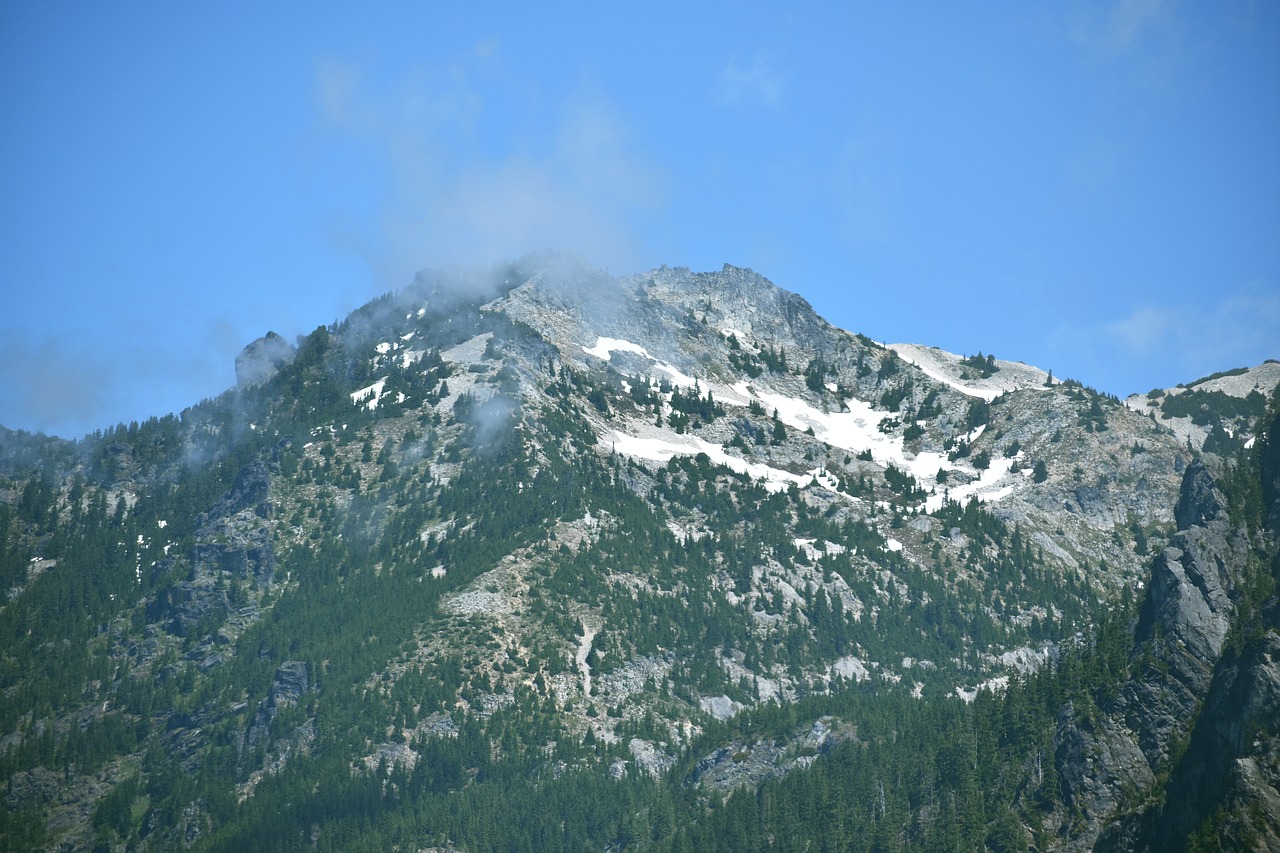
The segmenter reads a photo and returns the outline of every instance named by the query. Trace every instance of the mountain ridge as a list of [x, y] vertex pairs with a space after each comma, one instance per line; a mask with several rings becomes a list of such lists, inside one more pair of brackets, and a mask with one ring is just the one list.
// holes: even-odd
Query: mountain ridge
[[[50, 839], [77, 846], [226, 848], [252, 827], [267, 846], [270, 809], [289, 801], [292, 811], [377, 783], [382, 811], [400, 798], [434, 810], [449, 792], [482, 801], [499, 783], [534, 797], [546, 778], [619, 785], [610, 796], [637, 797], [633, 784], [667, 778], [722, 736], [689, 793], [771, 785], [772, 765], [803, 773], [850, 749], [859, 722], [821, 712], [776, 728], [768, 749], [724, 727], [827, 702], [962, 702], [985, 708], [991, 697], [1079, 647], [1123, 600], [1151, 595], [1181, 563], [1162, 554], [1198, 522], [1178, 507], [1202, 454], [1146, 411], [1018, 364], [897, 344], [905, 353], [831, 326], [802, 298], [736, 266], [704, 274], [668, 267], [617, 279], [558, 255], [478, 271], [437, 270], [284, 348], [269, 336], [244, 359], [247, 381], [178, 415], [115, 428], [76, 443], [9, 434], [0, 476], [6, 652], [0, 659], [7, 838]], [[89, 727], [108, 747], [95, 751], [76, 732]], [[1232, 426], [1235, 452], [1245, 453], [1247, 429]], [[335, 845], [339, 836], [312, 827], [310, 837]]]

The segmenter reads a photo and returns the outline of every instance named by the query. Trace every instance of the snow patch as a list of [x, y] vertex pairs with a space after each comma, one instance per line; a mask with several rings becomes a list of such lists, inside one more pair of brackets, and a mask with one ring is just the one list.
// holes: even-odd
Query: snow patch
[[692, 387], [697, 384], [695, 379], [682, 372], [671, 364], [656, 359], [644, 347], [626, 340], [598, 336], [596, 344], [592, 347], [582, 346], [583, 352], [609, 362], [613, 352], [630, 352], [644, 357], [653, 362], [653, 369], [664, 373], [673, 385], [684, 388]]
[[948, 498], [953, 502], [964, 503], [973, 498], [985, 503], [995, 503], [1012, 494], [1014, 490], [1014, 483], [1002, 483], [1017, 462], [1015, 458], [992, 459], [989, 467], [975, 481], [955, 487], [941, 495], [935, 494], [926, 499], [925, 512], [931, 514], [941, 509], [944, 500]]
[[383, 377], [371, 385], [356, 391], [350, 394], [353, 404], [359, 405], [363, 403], [365, 407], [371, 411], [376, 410], [378, 404], [384, 393], [384, 387], [388, 377]]
[[806, 486], [814, 480], [814, 472], [798, 475], [760, 463], [752, 463], [726, 452], [723, 445], [708, 442], [696, 436], [677, 436], [673, 434], [643, 437], [614, 432], [611, 439], [614, 451], [630, 457], [665, 463], [675, 456], [705, 453], [713, 464], [725, 466], [738, 473], [744, 474], [758, 481], [763, 481], [764, 488], [773, 493], [783, 491], [793, 485]]
[[598, 337], [596, 344], [592, 347], [582, 347], [584, 352], [606, 361], [610, 360], [612, 352], [618, 351], [635, 353], [648, 358], [652, 358], [644, 347], [622, 339], [603, 337]]
[[920, 480], [933, 480], [940, 468], [954, 468], [944, 454], [932, 452], [908, 453], [901, 437], [880, 432], [878, 428], [880, 421], [889, 414], [877, 411], [868, 403], [853, 398], [844, 401], [847, 412], [825, 412], [800, 399], [772, 393], [760, 393], [758, 397], [768, 412], [776, 410], [781, 421], [791, 427], [802, 431], [812, 428], [817, 439], [829, 446], [855, 453], [870, 452], [873, 460], [882, 465], [893, 465]]
[[1049, 374], [1037, 368], [1018, 362], [997, 361], [999, 370], [990, 377], [973, 379], [962, 379], [964, 367], [960, 356], [940, 349], [913, 344], [889, 344], [888, 348], [931, 378], [965, 395], [990, 401], [1008, 391], [1031, 389], [1044, 389]]

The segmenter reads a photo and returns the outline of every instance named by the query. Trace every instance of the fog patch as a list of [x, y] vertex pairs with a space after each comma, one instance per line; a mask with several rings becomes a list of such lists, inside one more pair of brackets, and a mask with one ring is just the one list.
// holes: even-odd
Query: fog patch
[[521, 409], [518, 401], [504, 394], [495, 394], [481, 401], [470, 393], [460, 395], [454, 406], [454, 413], [459, 421], [471, 427], [470, 443], [478, 451], [485, 453], [496, 451], [506, 446], [516, 438], [517, 427], [521, 420]]
[[558, 117], [530, 116], [527, 128], [551, 127], [551, 131], [490, 135], [504, 142], [498, 150], [480, 148], [474, 140], [485, 137], [485, 123], [512, 121], [508, 114], [487, 108], [499, 103], [542, 114], [546, 105], [529, 103], [524, 92], [502, 91], [512, 84], [489, 80], [494, 89], [482, 89], [472, 83], [483, 66], [498, 59], [492, 47], [459, 59], [450, 69], [415, 69], [401, 76], [371, 73], [359, 64], [328, 61], [316, 68], [316, 104], [329, 133], [372, 149], [390, 176], [375, 244], [361, 249], [381, 278], [395, 288], [427, 263], [462, 264], [519, 256], [540, 249], [573, 247], [595, 263], [633, 269], [642, 262], [636, 239], [641, 218], [661, 215], [664, 176], [634, 148], [627, 122], [602, 93], [587, 84], [551, 108]]
[[296, 356], [297, 348], [273, 331], [264, 336], [248, 344], [235, 359], [236, 384], [243, 386], [260, 384], [270, 379], [283, 367], [292, 363]]

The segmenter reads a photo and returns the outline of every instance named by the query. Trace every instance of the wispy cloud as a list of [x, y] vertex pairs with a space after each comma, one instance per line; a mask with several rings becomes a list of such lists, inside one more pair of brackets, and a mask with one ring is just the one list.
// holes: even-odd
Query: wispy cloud
[[0, 398], [9, 413], [22, 413], [28, 420], [20, 423], [0, 419], [6, 426], [42, 431], [71, 437], [104, 425], [98, 420], [106, 406], [110, 394], [112, 375], [100, 360], [86, 359], [83, 352], [74, 352], [50, 338], [35, 342], [16, 330], [11, 330], [0, 349], [0, 379], [4, 380]]
[[1100, 35], [1107, 44], [1117, 48], [1124, 48], [1135, 42], [1143, 32], [1161, 24], [1169, 13], [1171, 5], [1167, 0], [1121, 0], [1113, 8]]
[[[201, 317], [179, 328], [165, 328], [149, 324], [123, 326], [114, 318], [104, 318], [103, 324], [120, 326], [120, 331], [110, 343], [68, 335], [39, 334], [30, 330], [0, 325], [0, 425], [72, 438], [120, 423], [165, 414], [174, 399], [196, 403], [200, 394], [217, 394], [224, 386], [224, 370], [240, 347], [242, 336], [225, 319]], [[192, 389], [198, 389], [196, 399], [191, 397]], [[198, 346], [185, 346], [194, 340]]]
[[[378, 85], [356, 67], [326, 62], [316, 70], [317, 103], [332, 129], [374, 145], [374, 156], [386, 165], [391, 181], [384, 198], [377, 245], [359, 248], [390, 287], [402, 286], [421, 267], [453, 263], [489, 263], [546, 248], [575, 251], [593, 263], [624, 267], [638, 258], [634, 219], [657, 210], [663, 197], [663, 175], [633, 149], [626, 122], [602, 94], [587, 86], [550, 108], [526, 103], [525, 93], [473, 85], [474, 64], [500, 62], [498, 46], [485, 42], [460, 64], [434, 73], [418, 71], [394, 83]], [[489, 120], [489, 101], [552, 112], [550, 131], [537, 136], [526, 130], [506, 134], [497, 148], [481, 149], [475, 127]], [[360, 238], [339, 238], [355, 247]]]
[[1280, 293], [1254, 287], [1240, 289], [1204, 306], [1143, 306], [1135, 309], [1127, 317], [1104, 326], [1103, 331], [1119, 348], [1137, 357], [1169, 357], [1189, 365], [1219, 369], [1241, 365], [1266, 353], [1274, 357], [1280, 349]]
[[1104, 9], [1091, 5], [1074, 26], [1074, 36], [1079, 43], [1109, 52], [1121, 52], [1139, 42], [1147, 34], [1167, 27], [1171, 22], [1174, 12], [1174, 4], [1169, 0], [1119, 0]]
[[723, 103], [731, 105], [761, 105], [775, 109], [782, 106], [786, 77], [764, 53], [757, 52], [749, 60], [745, 61], [736, 56], [732, 57], [721, 71], [718, 80], [716, 92], [717, 98]]
[[[1060, 363], [1071, 368], [1064, 374], [1086, 379], [1092, 373], [1105, 371], [1126, 381], [1133, 375], [1164, 376], [1169, 384], [1191, 380], [1211, 372], [1259, 363], [1268, 358], [1280, 358], [1280, 290], [1255, 285], [1242, 287], [1201, 303], [1148, 304], [1136, 306], [1121, 318], [1084, 327], [1064, 326], [1059, 328], [1050, 343]], [[1149, 390], [1144, 388], [1106, 389], [1124, 393]]]

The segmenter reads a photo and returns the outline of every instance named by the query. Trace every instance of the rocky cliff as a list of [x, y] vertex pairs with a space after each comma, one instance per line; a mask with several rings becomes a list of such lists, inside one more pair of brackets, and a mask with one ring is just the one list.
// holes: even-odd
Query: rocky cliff
[[[1078, 821], [1066, 830], [1066, 850], [1151, 851], [1194, 849], [1280, 850], [1280, 637], [1274, 588], [1277, 528], [1264, 524], [1265, 513], [1249, 518], [1250, 483], [1228, 498], [1203, 462], [1196, 462], [1186, 471], [1176, 512], [1179, 530], [1153, 564], [1151, 582], [1138, 614], [1129, 677], [1115, 700], [1091, 714], [1065, 708], [1059, 722], [1057, 760], [1068, 802]], [[1261, 466], [1270, 517], [1275, 521], [1275, 460]], [[1275, 441], [1280, 420], [1271, 423], [1269, 441]]]

